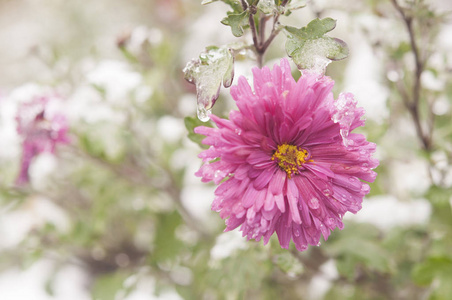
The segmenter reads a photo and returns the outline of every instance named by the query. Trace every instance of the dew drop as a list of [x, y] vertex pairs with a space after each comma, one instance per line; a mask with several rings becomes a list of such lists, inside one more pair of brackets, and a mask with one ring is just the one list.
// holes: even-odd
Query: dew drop
[[237, 135], [241, 135], [242, 131], [241, 129], [237, 128], [236, 127], [235, 132]]
[[313, 198], [309, 200], [308, 204], [310, 208], [314, 209], [318, 209], [320, 206], [319, 199], [315, 198]]
[[298, 237], [300, 236], [300, 230], [297, 228], [295, 228], [293, 233], [294, 233], [295, 236]]
[[323, 190], [324, 195], [327, 197], [329, 197], [331, 194], [331, 190], [327, 189]]
[[216, 170], [214, 174], [214, 178], [218, 178], [220, 175], [221, 171], [220, 170]]
[[361, 190], [362, 192], [367, 194], [368, 193], [370, 192], [370, 186], [367, 184], [363, 184], [361, 188]]
[[325, 224], [329, 227], [333, 226], [335, 223], [335, 219], [330, 217], [331, 218], [328, 218], [325, 220]]
[[349, 181], [351, 182], [355, 182], [358, 180], [354, 177], [349, 177]]
[[320, 246], [321, 244], [320, 240], [316, 245], [316, 246]]

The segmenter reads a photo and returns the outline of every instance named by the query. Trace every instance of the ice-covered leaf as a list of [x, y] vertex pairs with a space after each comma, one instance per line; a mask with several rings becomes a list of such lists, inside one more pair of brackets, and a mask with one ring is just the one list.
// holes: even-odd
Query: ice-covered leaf
[[262, 0], [257, 4], [257, 8], [265, 14], [270, 14], [274, 12], [277, 8], [278, 3], [274, 3], [279, 1], [269, 0]]
[[231, 30], [234, 36], [239, 37], [243, 35], [244, 31], [244, 30], [248, 25], [248, 21], [249, 13], [248, 11], [244, 11], [239, 14], [232, 13], [228, 13], [228, 16], [221, 21], [222, 24], [226, 25], [231, 27]]
[[231, 48], [226, 47], [208, 47], [205, 51], [200, 54], [199, 58], [191, 60], [184, 69], [185, 77], [186, 80], [196, 85], [197, 97], [198, 118], [204, 122], [208, 121], [209, 119], [210, 112], [219, 95], [221, 84], [225, 87], [229, 87], [232, 83], [234, 75], [234, 59]]
[[[243, 9], [241, 5], [240, 0], [221, 0], [224, 3], [228, 5], [232, 8], [234, 12], [239, 12], [243, 11]], [[209, 4], [214, 2], [218, 2], [219, 0], [204, 0], [200, 3], [203, 5]]]
[[287, 16], [291, 14], [292, 12], [293, 11], [302, 8], [306, 6], [306, 0], [293, 0], [285, 5], [286, 6], [281, 6], [282, 2], [282, 0], [260, 0], [257, 6], [258, 9], [265, 14], [269, 15], [270, 14], [276, 13]]
[[287, 34], [286, 50], [289, 55], [297, 65], [299, 69], [311, 69], [318, 72], [324, 72], [324, 70], [331, 60], [340, 60], [346, 58], [348, 55], [348, 48], [345, 42], [339, 39], [324, 35], [336, 27], [336, 21], [330, 18], [326, 18], [324, 19], [316, 19], [312, 21], [305, 27], [299, 29], [289, 26], [284, 26]]
[[283, 8], [284, 10], [280, 12], [282, 13], [286, 16], [289, 16], [293, 11], [306, 7], [306, 0], [292, 0]]

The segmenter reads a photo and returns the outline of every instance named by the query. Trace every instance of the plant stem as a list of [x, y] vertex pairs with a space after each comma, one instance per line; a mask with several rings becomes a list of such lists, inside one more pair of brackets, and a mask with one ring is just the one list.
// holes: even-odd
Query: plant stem
[[[415, 126], [417, 135], [422, 144], [422, 148], [428, 152], [432, 150], [432, 137], [433, 127], [426, 133], [421, 123], [419, 108], [420, 97], [422, 88], [421, 77], [426, 62], [421, 57], [414, 32], [413, 27], [413, 18], [407, 15], [403, 9], [396, 0], [391, 0], [392, 3], [401, 16], [408, 32], [410, 44], [414, 56], [415, 64], [414, 82], [411, 95], [412, 100], [410, 100], [408, 94], [405, 89], [399, 87], [399, 92], [400, 92], [405, 105], [409, 111]], [[430, 119], [433, 114], [429, 114]]]
[[245, 0], [241, 0], [241, 2], [243, 10], [245, 10], [249, 7], [248, 6]]
[[[256, 6], [251, 6], [250, 8], [249, 23], [252, 34], [253, 42], [257, 56], [257, 62], [259, 67], [262, 67], [263, 63], [263, 58], [266, 51], [274, 39], [280, 31], [277, 27], [278, 21], [280, 14], [276, 12], [273, 19], [273, 25], [272, 30], [268, 38], [265, 40], [265, 26], [269, 16], [263, 15], [259, 16], [259, 34], [258, 34], [254, 18], [254, 16], [257, 12]], [[285, 6], [288, 1], [283, 1], [281, 6]]]

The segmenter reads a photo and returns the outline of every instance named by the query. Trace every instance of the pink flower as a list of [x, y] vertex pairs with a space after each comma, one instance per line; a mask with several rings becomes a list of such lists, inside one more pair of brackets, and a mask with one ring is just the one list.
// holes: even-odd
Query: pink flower
[[22, 155], [20, 172], [16, 180], [16, 185], [22, 185], [29, 182], [29, 167], [34, 157], [43, 152], [48, 152], [54, 154], [57, 143], [65, 144], [69, 143], [68, 132], [68, 124], [65, 116], [57, 113], [49, 116], [48, 106], [49, 98], [45, 97], [37, 97], [31, 101], [20, 105], [16, 118], [17, 124], [17, 131], [23, 140], [22, 147]]
[[202, 177], [203, 182], [213, 181], [217, 186], [212, 209], [219, 212], [221, 217], [226, 220], [226, 232], [239, 227], [246, 239], [264, 240], [265, 245], [275, 231], [282, 247], [287, 249], [292, 239], [300, 252], [306, 250], [308, 245], [318, 245], [322, 233], [325, 240], [336, 227], [343, 228], [342, 217], [348, 211], [355, 213], [360, 210], [363, 197], [370, 192], [369, 185], [359, 180], [373, 182], [377, 175], [372, 169], [378, 166], [378, 160], [370, 158], [376, 146], [366, 140], [362, 134], [350, 133], [356, 128], [364, 125], [362, 108], [357, 108], [352, 94], [341, 94], [335, 101], [331, 92], [334, 82], [328, 77], [306, 72], [297, 82], [293, 79], [288, 61], [282, 58], [281, 67], [276, 64], [271, 72], [268, 68], [254, 69], [254, 93], [244, 77], [239, 79], [238, 85], [231, 88], [231, 94], [240, 110], [230, 112], [229, 120], [212, 115], [212, 120], [219, 128], [197, 127], [194, 132], [207, 136], [202, 142], [211, 146], [198, 156], [205, 162], [196, 175]]

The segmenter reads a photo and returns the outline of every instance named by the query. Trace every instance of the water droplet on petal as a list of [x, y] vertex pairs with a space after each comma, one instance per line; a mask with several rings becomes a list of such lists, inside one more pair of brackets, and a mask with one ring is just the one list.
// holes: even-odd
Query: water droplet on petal
[[308, 204], [310, 208], [314, 209], [318, 209], [320, 206], [319, 199], [315, 198], [313, 198], [309, 200]]
[[220, 170], [216, 170], [214, 173], [214, 178], [218, 178], [220, 176], [221, 172]]
[[316, 245], [316, 246], [320, 246], [321, 244], [320, 240]]
[[370, 186], [367, 184], [363, 184], [361, 188], [361, 190], [362, 192], [367, 194], [368, 193], [370, 192]]
[[335, 219], [330, 217], [331, 218], [328, 218], [325, 220], [325, 224], [329, 227], [333, 226], [335, 223]]
[[294, 233], [295, 236], [298, 237], [300, 236], [300, 230], [297, 228], [295, 228], [293, 233]]
[[324, 195], [327, 197], [329, 197], [331, 194], [331, 190], [330, 189], [327, 189], [323, 190]]
[[237, 128], [236, 127], [235, 132], [237, 135], [241, 135], [242, 131], [241, 129]]
[[349, 177], [349, 181], [351, 182], [355, 182], [358, 180], [354, 177]]

